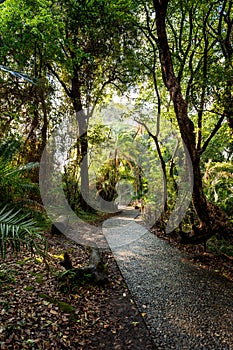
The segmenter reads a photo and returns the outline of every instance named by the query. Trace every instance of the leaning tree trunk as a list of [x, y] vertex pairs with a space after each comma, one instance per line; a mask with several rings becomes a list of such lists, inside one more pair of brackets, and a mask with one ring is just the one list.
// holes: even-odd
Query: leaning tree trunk
[[193, 170], [193, 204], [200, 222], [200, 227], [202, 228], [203, 234], [210, 230], [210, 220], [206, 198], [205, 197], [203, 191], [202, 179], [200, 167], [200, 156], [196, 148], [196, 143], [193, 122], [189, 119], [188, 114], [187, 104], [184, 99], [181, 91], [181, 87], [175, 75], [173, 65], [170, 49], [168, 43], [165, 19], [166, 21], [167, 8], [169, 1], [167, 0], [154, 0], [154, 6], [156, 13], [156, 25], [161, 67], [164, 83], [168, 90], [172, 99], [176, 116], [181, 134], [181, 136], [188, 151], [191, 159]]

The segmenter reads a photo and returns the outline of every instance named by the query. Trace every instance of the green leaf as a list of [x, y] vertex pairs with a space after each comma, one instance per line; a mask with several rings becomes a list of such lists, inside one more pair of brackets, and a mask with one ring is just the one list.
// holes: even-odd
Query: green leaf
[[21, 213], [21, 210], [15, 211], [12, 209], [8, 211], [6, 206], [0, 210], [0, 253], [3, 258], [5, 258], [9, 247], [12, 252], [20, 252], [21, 247], [25, 247], [32, 252], [36, 252], [39, 254], [44, 255], [46, 248], [46, 241], [42, 236], [39, 229], [33, 219], [29, 218], [27, 214], [26, 215]]

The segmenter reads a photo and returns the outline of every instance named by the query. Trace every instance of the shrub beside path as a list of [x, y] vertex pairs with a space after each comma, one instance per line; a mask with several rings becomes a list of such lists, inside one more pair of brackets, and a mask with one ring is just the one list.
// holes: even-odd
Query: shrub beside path
[[125, 208], [119, 215], [105, 221], [103, 225], [103, 232], [112, 251], [123, 276], [129, 288], [140, 311], [143, 315], [155, 343], [156, 349], [167, 350], [174, 349], [181, 350], [233, 350], [233, 283], [214, 273], [191, 265], [182, 253], [154, 235], [135, 220], [137, 213], [133, 208]]

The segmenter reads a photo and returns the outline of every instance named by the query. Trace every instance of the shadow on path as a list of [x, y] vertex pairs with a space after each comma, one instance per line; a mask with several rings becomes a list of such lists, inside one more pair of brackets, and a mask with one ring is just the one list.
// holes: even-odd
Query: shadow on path
[[112, 251], [120, 269], [141, 313], [145, 313], [145, 321], [153, 338], [157, 349], [198, 350], [233, 350], [233, 284], [217, 274], [192, 266], [179, 251], [158, 238], [141, 225], [137, 223], [134, 219], [137, 214], [135, 210], [127, 208], [120, 215], [105, 221], [103, 225], [103, 233]]

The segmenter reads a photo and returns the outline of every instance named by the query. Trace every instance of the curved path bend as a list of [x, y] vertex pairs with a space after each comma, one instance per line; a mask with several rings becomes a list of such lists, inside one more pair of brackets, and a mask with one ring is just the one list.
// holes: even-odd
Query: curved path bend
[[156, 349], [168, 350], [172, 349], [183, 350], [233, 350], [233, 284], [218, 275], [191, 265], [180, 252], [155, 236], [135, 220], [137, 213], [134, 209], [126, 208], [119, 215], [105, 221], [103, 225], [103, 233], [114, 255], [123, 276], [140, 311], [144, 315], [146, 323], [154, 340]]

